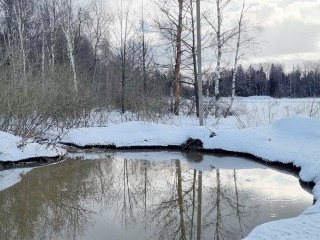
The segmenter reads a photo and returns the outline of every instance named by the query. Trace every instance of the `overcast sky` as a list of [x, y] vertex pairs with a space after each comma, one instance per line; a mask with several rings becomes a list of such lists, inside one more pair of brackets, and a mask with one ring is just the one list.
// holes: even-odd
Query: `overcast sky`
[[[271, 62], [275, 62], [285, 64], [288, 70], [292, 68], [293, 64], [301, 63], [308, 60], [320, 60], [320, 0], [246, 0], [247, 4], [251, 6], [250, 11], [247, 16], [251, 22], [262, 27], [263, 31], [258, 36], [259, 45], [255, 49], [254, 54], [248, 56], [246, 61], [250, 63]], [[148, 6], [153, 0], [122, 0], [124, 2], [132, 1], [132, 8], [140, 9], [142, 1]], [[97, 0], [108, 3], [109, 6], [120, 2], [121, 0]], [[243, 0], [232, 0], [234, 3], [241, 4]], [[90, 0], [79, 0], [85, 2]], [[205, 0], [208, 1], [214, 2], [214, 0]], [[145, 7], [146, 11], [149, 8]]]
[[251, 12], [251, 19], [263, 27], [263, 31], [258, 38], [262, 41], [260, 49], [256, 54], [256, 56], [247, 60], [257, 62], [268, 61], [285, 63], [289, 66], [295, 63], [310, 60], [320, 60], [320, 0], [247, 0], [252, 5]]

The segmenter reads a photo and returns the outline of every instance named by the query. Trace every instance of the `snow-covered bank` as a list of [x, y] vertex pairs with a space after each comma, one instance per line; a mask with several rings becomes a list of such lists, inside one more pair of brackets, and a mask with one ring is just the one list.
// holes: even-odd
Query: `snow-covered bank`
[[204, 127], [179, 127], [171, 125], [148, 123], [133, 121], [120, 124], [112, 125], [108, 127], [101, 128], [97, 127], [73, 129], [66, 134], [61, 140], [62, 143], [70, 143], [82, 147], [99, 145], [102, 146], [128, 147], [141, 146], [161, 146], [180, 145], [190, 138], [197, 139], [206, 139], [211, 134], [210, 130]]
[[[211, 132], [207, 127], [181, 127], [139, 122], [130, 122], [103, 128], [84, 128], [71, 130], [62, 140], [62, 142], [69, 143], [83, 147], [97, 145], [112, 145], [118, 147], [131, 146], [169, 146], [174, 145], [178, 146], [186, 142], [189, 138], [202, 140], [204, 149], [221, 149], [235, 152], [248, 153], [267, 161], [276, 161], [284, 163], [292, 163], [296, 166], [301, 168], [300, 176], [303, 181], [312, 181], [316, 183], [313, 193], [316, 199], [320, 199], [320, 161], [317, 156], [320, 156], [320, 120], [307, 117], [295, 116], [280, 120], [267, 127], [240, 129], [221, 130], [216, 132], [216, 136], [210, 138]], [[265, 224], [258, 227], [246, 238], [249, 239], [320, 239], [320, 231], [318, 227], [320, 220], [320, 201], [309, 208], [301, 215], [295, 218], [282, 220]]]
[[21, 137], [18, 137], [8, 133], [0, 131], [0, 162], [6, 162], [10, 161], [13, 162], [32, 158], [49, 157], [55, 157], [60, 156], [65, 154], [65, 150], [58, 147], [52, 146], [54, 145], [41, 144], [28, 140], [24, 142]]

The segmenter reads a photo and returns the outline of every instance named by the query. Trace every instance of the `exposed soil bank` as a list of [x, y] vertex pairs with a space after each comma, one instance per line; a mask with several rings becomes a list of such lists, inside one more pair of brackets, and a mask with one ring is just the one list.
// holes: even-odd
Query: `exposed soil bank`
[[0, 170], [15, 168], [33, 167], [45, 165], [61, 161], [64, 158], [61, 156], [57, 156], [55, 157], [37, 157], [19, 160], [20, 161], [1, 161], [0, 164]]

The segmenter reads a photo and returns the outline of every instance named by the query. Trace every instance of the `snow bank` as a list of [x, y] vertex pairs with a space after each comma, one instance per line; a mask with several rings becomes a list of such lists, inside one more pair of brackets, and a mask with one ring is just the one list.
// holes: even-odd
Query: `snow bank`
[[[320, 176], [320, 163], [319, 159], [320, 151], [320, 120], [307, 117], [297, 116], [293, 116], [277, 121], [269, 127], [259, 128], [251, 128], [240, 130], [221, 131], [212, 141], [205, 142], [204, 146], [207, 148], [218, 148], [230, 151], [248, 153], [268, 161], [275, 161], [285, 163], [292, 163], [296, 166], [302, 168], [300, 175], [301, 179], [307, 182], [312, 181], [316, 181], [316, 177]], [[320, 194], [316, 197], [320, 198]]]
[[113, 145], [117, 147], [148, 146], [159, 146], [180, 145], [190, 138], [197, 139], [202, 139], [207, 137], [210, 135], [211, 131], [204, 127], [180, 127], [169, 125], [147, 123], [134, 121], [132, 122], [118, 124], [103, 128], [95, 128], [97, 127], [74, 129], [70, 130], [61, 140], [62, 143], [71, 143], [81, 147], [99, 145]]
[[[190, 138], [199, 139], [203, 142], [204, 148], [209, 149], [221, 149], [235, 152], [248, 153], [268, 161], [275, 161], [285, 163], [292, 163], [296, 166], [301, 168], [300, 176], [303, 181], [314, 181], [316, 185], [313, 191], [315, 198], [320, 200], [320, 120], [307, 117], [298, 116], [294, 116], [279, 120], [267, 127], [240, 129], [222, 129], [217, 132], [217, 136], [210, 138], [211, 131], [204, 127], [181, 127], [164, 125], [148, 124], [141, 122], [130, 122], [111, 126], [104, 128], [84, 128], [71, 130], [61, 141], [65, 143], [71, 143], [79, 146], [106, 145], [113, 145], [117, 147], [130, 146], [157, 146], [180, 145]], [[249, 240], [254, 239], [320, 239], [320, 230], [318, 227], [320, 223], [320, 202], [309, 208], [301, 215], [295, 218], [281, 220], [274, 222], [264, 224], [254, 229], [252, 233], [245, 239]]]
[[42, 157], [56, 157], [65, 154], [65, 150], [51, 145], [46, 145], [40, 144], [30, 141], [23, 142], [21, 137], [18, 137], [8, 133], [0, 131], [0, 161], [4, 162], [9, 161], [17, 161], [31, 158]]

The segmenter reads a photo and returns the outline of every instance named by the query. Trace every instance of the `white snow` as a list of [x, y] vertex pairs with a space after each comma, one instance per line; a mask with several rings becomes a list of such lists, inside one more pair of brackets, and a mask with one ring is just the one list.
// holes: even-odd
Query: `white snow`
[[210, 130], [204, 127], [182, 127], [160, 124], [148, 123], [133, 121], [102, 128], [97, 127], [73, 129], [68, 132], [62, 139], [61, 142], [74, 144], [82, 147], [96, 145], [115, 145], [116, 147], [133, 146], [157, 146], [180, 145], [190, 138], [197, 139], [203, 139], [210, 135]]
[[[315, 198], [320, 200], [320, 120], [313, 118], [301, 116], [292, 116], [276, 121], [272, 125], [265, 127], [258, 127], [242, 129], [228, 129], [222, 128], [216, 132], [217, 136], [210, 138], [211, 131], [207, 127], [191, 126], [185, 126], [179, 127], [170, 125], [154, 124], [139, 122], [138, 121], [112, 125], [108, 127], [98, 128], [86, 128], [74, 129], [65, 135], [61, 142], [77, 144], [78, 146], [97, 145], [114, 145], [118, 147], [129, 146], [157, 146], [180, 145], [190, 138], [199, 139], [203, 142], [205, 149], [221, 149], [235, 152], [248, 153], [268, 161], [275, 161], [285, 163], [292, 163], [296, 166], [301, 168], [300, 176], [303, 181], [314, 181], [316, 185], [313, 191]], [[320, 202], [309, 208], [302, 214], [295, 218], [280, 220], [275, 222], [267, 223], [257, 227], [253, 231], [246, 239], [315, 239], [320, 239]]]
[[54, 157], [66, 154], [64, 150], [58, 147], [52, 146], [54, 145], [41, 144], [27, 140], [24, 142], [22, 138], [13, 135], [5, 132], [0, 131], [0, 161], [4, 162], [9, 161], [17, 161], [25, 159], [33, 158], [38, 157]]

